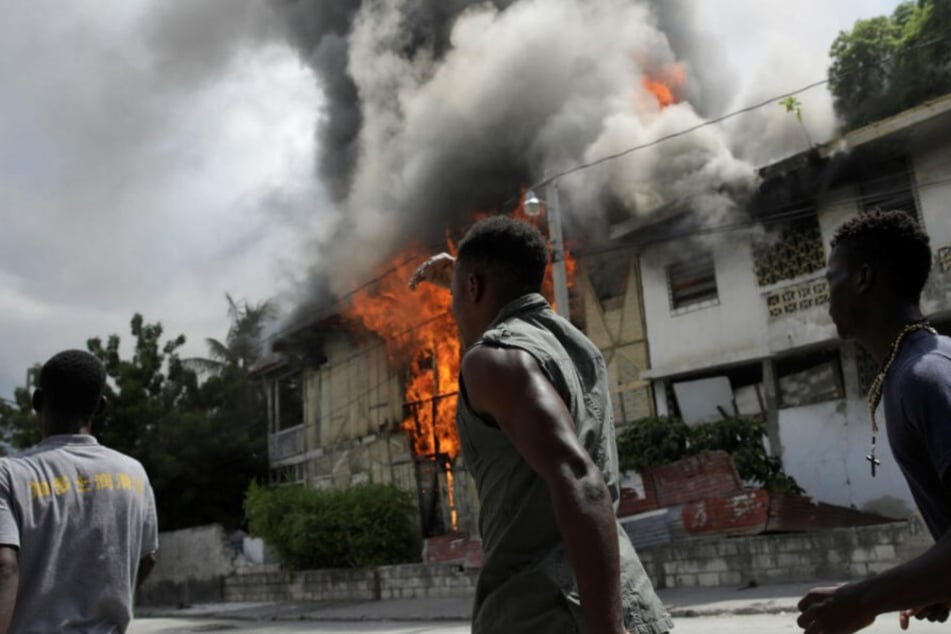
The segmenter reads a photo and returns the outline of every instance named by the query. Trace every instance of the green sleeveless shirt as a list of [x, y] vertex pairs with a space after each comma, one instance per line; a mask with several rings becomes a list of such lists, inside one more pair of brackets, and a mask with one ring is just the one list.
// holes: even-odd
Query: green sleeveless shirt
[[[465, 466], [475, 481], [481, 506], [479, 528], [483, 545], [483, 565], [477, 586], [472, 631], [477, 634], [518, 633], [584, 633], [584, 626], [574, 574], [563, 543], [546, 483], [534, 472], [495, 423], [479, 416], [469, 407], [461, 379], [457, 421]], [[619, 497], [618, 462], [606, 367], [600, 351], [571, 323], [555, 314], [541, 295], [529, 294], [507, 304], [476, 345], [522, 349], [535, 359], [564, 400], [575, 421], [579, 440], [603, 475], [616, 509]], [[622, 527], [618, 525], [622, 596], [626, 627], [635, 634], [662, 634], [673, 626]]]

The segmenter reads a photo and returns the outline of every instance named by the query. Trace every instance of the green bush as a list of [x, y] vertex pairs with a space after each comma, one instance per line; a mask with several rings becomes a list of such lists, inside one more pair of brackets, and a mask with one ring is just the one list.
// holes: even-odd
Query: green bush
[[617, 440], [620, 468], [639, 470], [668, 463], [707, 451], [723, 450], [730, 455], [741, 478], [747, 482], [752, 482], [771, 492], [785, 492], [798, 494], [803, 492], [794, 479], [783, 472], [779, 459], [768, 455], [764, 443], [766, 432], [764, 420], [757, 418], [730, 418], [690, 428], [680, 418], [652, 417], [635, 421], [620, 433]]
[[687, 455], [687, 440], [690, 429], [680, 419], [664, 417], [650, 417], [635, 421], [618, 435], [617, 442], [621, 470], [641, 470], [650, 467], [673, 462]]
[[317, 490], [298, 485], [263, 487], [253, 483], [247, 492], [244, 505], [251, 533], [264, 539], [277, 553], [284, 565], [291, 569], [350, 568], [374, 567], [418, 560], [420, 543], [415, 521], [415, 509], [410, 494], [388, 485], [364, 484], [341, 490]]

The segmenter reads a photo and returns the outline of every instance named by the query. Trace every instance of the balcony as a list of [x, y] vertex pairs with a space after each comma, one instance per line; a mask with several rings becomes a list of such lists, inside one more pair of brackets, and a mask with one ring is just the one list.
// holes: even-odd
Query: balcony
[[835, 329], [828, 315], [829, 291], [824, 270], [769, 289], [763, 293], [767, 317], [767, 327], [770, 350], [775, 352], [828, 340], [836, 337]]
[[305, 451], [305, 429], [303, 424], [269, 434], [268, 445], [269, 464], [273, 465], [277, 464], [289, 458], [303, 454]]

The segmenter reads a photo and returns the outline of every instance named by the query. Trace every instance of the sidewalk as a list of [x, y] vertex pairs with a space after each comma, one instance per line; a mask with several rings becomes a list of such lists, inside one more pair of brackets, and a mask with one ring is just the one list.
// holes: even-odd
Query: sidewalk
[[[136, 609], [136, 618], [164, 617], [215, 618], [259, 621], [282, 620], [309, 621], [469, 621], [472, 598], [445, 598], [334, 603], [320, 602], [247, 603], [222, 603], [198, 605], [181, 608], [175, 607], [144, 606]], [[681, 618], [720, 615], [771, 614], [796, 611], [796, 603], [810, 588], [822, 585], [835, 585], [836, 582], [818, 581], [810, 584], [770, 585], [746, 589], [724, 588], [682, 588], [658, 591], [673, 618]]]

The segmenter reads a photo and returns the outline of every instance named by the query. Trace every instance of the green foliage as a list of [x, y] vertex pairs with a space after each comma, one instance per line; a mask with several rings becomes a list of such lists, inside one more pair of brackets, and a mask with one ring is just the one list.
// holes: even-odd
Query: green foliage
[[317, 490], [294, 484], [268, 488], [252, 483], [248, 489], [244, 504], [251, 533], [262, 538], [275, 549], [284, 565], [292, 569], [347, 568], [372, 567], [418, 560], [419, 538], [415, 523], [415, 509], [410, 494], [388, 485], [366, 484], [340, 490]]
[[833, 43], [830, 52], [832, 64], [829, 70], [830, 87], [837, 112], [849, 129], [861, 126], [919, 104], [923, 101], [951, 92], [951, 0], [921, 0], [899, 4], [891, 16], [883, 16], [857, 21], [851, 32], [841, 32]]
[[41, 435], [38, 419], [32, 407], [32, 390], [30, 386], [36, 386], [41, 366], [37, 364], [28, 370], [27, 386], [15, 388], [13, 401], [0, 400], [0, 430], [4, 442], [8, 443], [15, 448], [30, 447], [40, 441]]
[[680, 419], [664, 417], [650, 417], [635, 421], [618, 435], [617, 440], [619, 459], [619, 465], [622, 470], [642, 470], [649, 467], [673, 462], [687, 455], [687, 441], [689, 429]]
[[621, 469], [634, 469], [639, 470], [668, 463], [707, 451], [721, 450], [727, 452], [733, 460], [739, 474], [744, 481], [755, 483], [770, 491], [796, 493], [803, 492], [794, 479], [783, 472], [779, 459], [768, 455], [764, 443], [766, 435], [765, 423], [759, 418], [731, 418], [706, 424], [691, 428], [678, 418], [652, 417], [635, 421], [620, 433], [617, 441]]
[[778, 105], [784, 107], [787, 113], [794, 113], [799, 123], [803, 124], [802, 113], [802, 105], [798, 98], [791, 96], [780, 101]]

